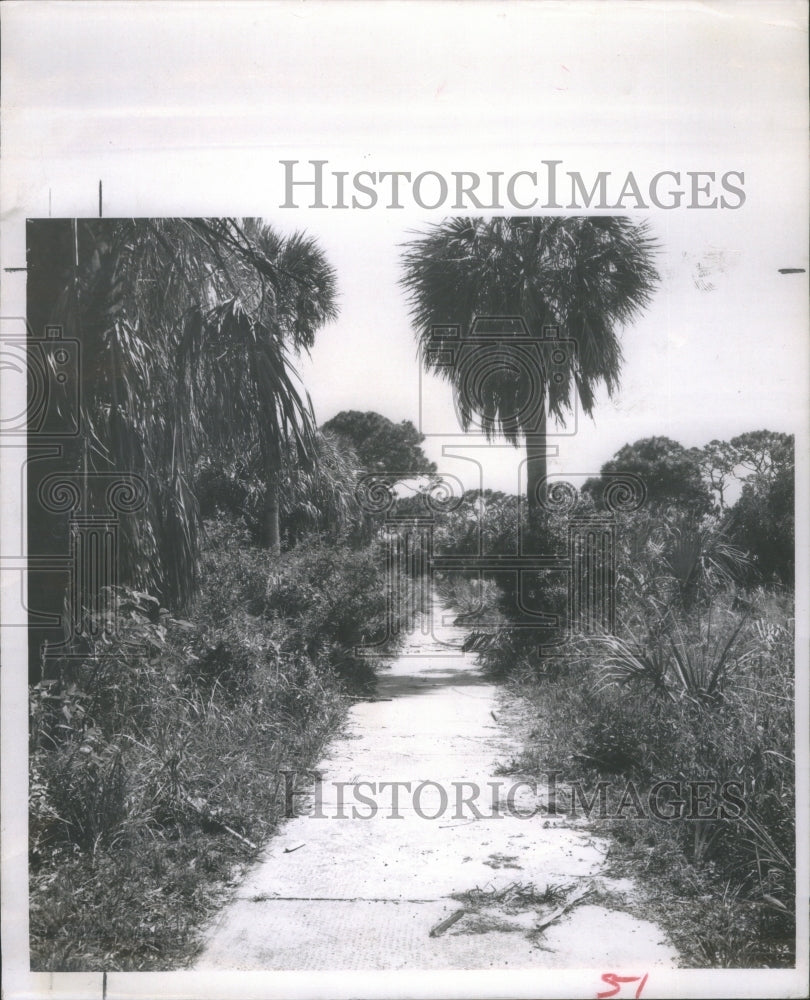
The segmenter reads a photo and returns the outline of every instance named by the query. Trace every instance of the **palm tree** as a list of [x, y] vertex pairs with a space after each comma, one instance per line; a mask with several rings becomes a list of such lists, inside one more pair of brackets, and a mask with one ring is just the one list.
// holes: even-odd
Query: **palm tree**
[[335, 316], [335, 274], [316, 242], [301, 233], [284, 238], [258, 220], [37, 220], [29, 224], [28, 320], [36, 334], [49, 322], [61, 324], [65, 337], [76, 337], [82, 348], [80, 436], [65, 458], [89, 483], [98, 471], [137, 472], [150, 484], [147, 515], [125, 526], [121, 556], [124, 578], [158, 593], [165, 602], [181, 607], [193, 593], [198, 542], [197, 503], [190, 485], [195, 463], [202, 457], [256, 451], [261, 459], [266, 498], [265, 541], [278, 551], [278, 478], [287, 459], [308, 466], [316, 460], [314, 420], [308, 396], [298, 384], [292, 354], [311, 348], [317, 328]]
[[[603, 381], [610, 394], [617, 388], [622, 356], [616, 329], [636, 317], [648, 302], [658, 278], [653, 262], [655, 244], [645, 226], [620, 217], [532, 217], [480, 219], [455, 217], [441, 222], [404, 244], [404, 279], [424, 365], [453, 382], [462, 425], [467, 431], [476, 415], [489, 440], [500, 435], [516, 446], [523, 443], [527, 451], [527, 497], [530, 510], [536, 508], [546, 476], [546, 422], [549, 415], [564, 424], [576, 393], [585, 413], [592, 414], [597, 384]], [[560, 336], [575, 341], [576, 351], [552, 377], [545, 361], [538, 361], [533, 371], [527, 371], [525, 351], [506, 336], [484, 348], [492, 352], [492, 362], [481, 379], [481, 352], [467, 352], [468, 361], [447, 364], [447, 352], [437, 351], [436, 328], [458, 326], [462, 338], [469, 336], [476, 319], [506, 317], [541, 347], [554, 347], [544, 336], [548, 328], [559, 327]], [[469, 399], [469, 381], [474, 369], [478, 369], [477, 399]], [[535, 394], [535, 408], [523, 406], [528, 394]]]
[[213, 352], [206, 349], [206, 338], [202, 339], [199, 372], [205, 377], [200, 387], [205, 411], [214, 417], [208, 432], [208, 443], [214, 455], [231, 452], [235, 444], [247, 454], [257, 450], [265, 492], [263, 541], [277, 554], [280, 550], [280, 479], [287, 463], [303, 471], [312, 471], [318, 460], [316, 426], [308, 396], [297, 388], [289, 351], [310, 350], [318, 328], [336, 316], [335, 274], [315, 241], [300, 232], [283, 238], [269, 227], [249, 219], [234, 238], [227, 223], [199, 223], [254, 268], [259, 278], [203, 317], [203, 328], [213, 333]]

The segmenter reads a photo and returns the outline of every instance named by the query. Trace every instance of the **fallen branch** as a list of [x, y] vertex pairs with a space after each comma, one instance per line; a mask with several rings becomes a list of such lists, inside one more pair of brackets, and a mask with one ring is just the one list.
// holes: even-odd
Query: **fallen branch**
[[258, 849], [256, 844], [233, 829], [214, 816], [204, 801], [200, 799], [196, 801], [181, 790], [179, 796], [183, 802], [187, 805], [207, 822], [229, 834], [254, 850]]
[[535, 929], [536, 933], [542, 931], [572, 908], [575, 904], [583, 899], [592, 889], [592, 884], [590, 883], [574, 890], [564, 903], [560, 905], [539, 922]]
[[437, 924], [429, 931], [429, 936], [434, 938], [439, 936], [466, 914], [467, 910], [462, 908], [457, 910]]

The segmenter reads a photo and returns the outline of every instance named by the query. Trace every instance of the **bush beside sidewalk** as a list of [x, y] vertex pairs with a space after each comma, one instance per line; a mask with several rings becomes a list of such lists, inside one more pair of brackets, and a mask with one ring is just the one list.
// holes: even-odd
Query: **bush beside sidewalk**
[[314, 765], [344, 721], [351, 691], [368, 690], [374, 670], [352, 650], [381, 627], [385, 619], [384, 561], [373, 546], [354, 548], [311, 540], [279, 558], [254, 546], [230, 521], [209, 522], [200, 596], [188, 620], [172, 616], [146, 594], [119, 590], [117, 634], [76, 659], [59, 661], [30, 692], [30, 878], [31, 966], [34, 971], [162, 970], [183, 967], [193, 955], [196, 931], [258, 852], [284, 814], [283, 768], [303, 771]]
[[[608, 782], [608, 815], [615, 815], [629, 780], [644, 798], [657, 781], [716, 783], [705, 810], [709, 814], [724, 781], [742, 788], [744, 814], [706, 819], [684, 813], [666, 821], [650, 815], [640, 817], [627, 805], [620, 818], [590, 818], [595, 831], [610, 834], [613, 871], [640, 880], [648, 916], [666, 928], [687, 965], [694, 967], [791, 967], [795, 959], [794, 611], [792, 590], [780, 585], [740, 585], [750, 578], [744, 554], [730, 543], [714, 518], [699, 520], [673, 510], [626, 516], [617, 526], [616, 628], [612, 634], [571, 636], [554, 649], [540, 651], [535, 633], [515, 627], [514, 594], [495, 579], [473, 580], [456, 573], [439, 582], [439, 592], [471, 629], [467, 647], [478, 650], [484, 666], [519, 695], [530, 716], [523, 755], [511, 765], [515, 772], [542, 779], [554, 771], [562, 782], [579, 782], [591, 797], [600, 782]], [[566, 593], [558, 580], [537, 583], [538, 608], [564, 610]], [[564, 520], [546, 519], [547, 541], [564, 546]], [[468, 525], [449, 521], [444, 530], [449, 548]], [[487, 528], [497, 542], [499, 519], [491, 517]]]

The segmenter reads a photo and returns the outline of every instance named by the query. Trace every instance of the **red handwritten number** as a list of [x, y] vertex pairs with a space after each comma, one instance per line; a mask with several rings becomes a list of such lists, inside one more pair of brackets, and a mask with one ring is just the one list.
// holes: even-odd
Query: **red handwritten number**
[[619, 976], [613, 973], [604, 973], [601, 978], [607, 984], [612, 986], [613, 990], [597, 993], [597, 1000], [606, 1000], [615, 996], [620, 992], [621, 984], [626, 983], [635, 982], [638, 977], [625, 977]]
[[631, 977], [627, 976], [622, 976], [612, 973], [606, 973], [601, 976], [603, 982], [611, 986], [611, 990], [597, 993], [598, 1000], [607, 1000], [618, 995], [621, 989], [622, 984], [626, 984], [640, 982], [635, 994], [636, 1000], [640, 999], [644, 987], [647, 981], [648, 973], [641, 977], [635, 976]]

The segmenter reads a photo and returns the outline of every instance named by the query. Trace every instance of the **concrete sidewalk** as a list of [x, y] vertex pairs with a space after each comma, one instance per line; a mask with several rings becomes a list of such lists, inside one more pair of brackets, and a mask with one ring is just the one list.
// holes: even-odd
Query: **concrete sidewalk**
[[[321, 785], [295, 800], [298, 816], [285, 821], [233, 898], [206, 931], [197, 969], [283, 970], [388, 969], [646, 968], [675, 965], [678, 957], [656, 925], [590, 902], [587, 895], [541, 931], [537, 928], [574, 894], [600, 882], [608, 844], [558, 818], [535, 813], [539, 797], [526, 785], [509, 792], [517, 779], [497, 772], [520, 752], [517, 737], [504, 726], [497, 687], [485, 682], [472, 655], [459, 651], [464, 631], [440, 621], [449, 614], [439, 607], [432, 637], [415, 631], [403, 653], [381, 674], [375, 701], [357, 703], [351, 710], [346, 733], [334, 743], [321, 768]], [[396, 810], [389, 782], [401, 782]], [[608, 888], [629, 890], [633, 886], [607, 882]], [[441, 922], [454, 914], [458, 919], [444, 929]]]

